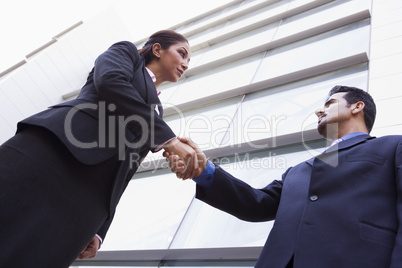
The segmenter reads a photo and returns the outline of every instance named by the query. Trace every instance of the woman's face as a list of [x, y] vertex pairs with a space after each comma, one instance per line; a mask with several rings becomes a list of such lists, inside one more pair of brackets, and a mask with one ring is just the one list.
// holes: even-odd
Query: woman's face
[[177, 82], [184, 73], [188, 68], [189, 63], [191, 54], [190, 48], [187, 42], [179, 42], [172, 45], [167, 49], [160, 49], [159, 65], [160, 69], [159, 77], [162, 81]]

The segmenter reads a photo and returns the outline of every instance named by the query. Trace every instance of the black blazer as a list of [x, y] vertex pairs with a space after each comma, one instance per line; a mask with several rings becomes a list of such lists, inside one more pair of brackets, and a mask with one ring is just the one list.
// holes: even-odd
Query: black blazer
[[157, 147], [176, 135], [162, 119], [163, 111], [155, 86], [146, 69], [143, 57], [139, 54], [135, 45], [130, 42], [123, 41], [113, 45], [96, 59], [94, 67], [90, 73], [77, 99], [53, 106], [18, 123], [17, 132], [31, 125], [42, 127], [54, 133], [73, 155], [78, 160], [87, 165], [98, 164], [113, 157], [120, 160], [119, 170], [116, 175], [109, 208], [110, 216], [98, 233], [103, 238], [109, 227], [119, 200], [128, 183], [143, 159], [150, 150], [155, 151]]
[[198, 185], [196, 196], [200, 199], [241, 219], [249, 221], [264, 221], [276, 219], [273, 227], [257, 263], [256, 267], [284, 268], [294, 255], [294, 267], [323, 267], [327, 268], [352, 267], [378, 268], [383, 267], [402, 268], [402, 136], [387, 136], [379, 138], [362, 135], [342, 142], [330, 148], [322, 154], [287, 170], [280, 181], [274, 181], [262, 189], [255, 189], [235, 178], [220, 168], [216, 168], [215, 178], [208, 193]]

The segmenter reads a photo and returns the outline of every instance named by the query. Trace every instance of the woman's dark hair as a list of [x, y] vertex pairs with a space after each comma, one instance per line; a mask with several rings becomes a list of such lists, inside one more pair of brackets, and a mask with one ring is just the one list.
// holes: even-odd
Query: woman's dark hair
[[369, 93], [361, 89], [354, 87], [342, 86], [336, 85], [338, 86], [333, 87], [329, 93], [329, 97], [336, 93], [344, 92], [348, 93], [344, 97], [348, 104], [349, 105], [353, 104], [361, 100], [365, 105], [364, 110], [363, 108], [365, 124], [369, 133], [370, 133], [373, 127], [376, 115], [376, 107], [375, 103], [373, 99]]
[[155, 57], [152, 51], [152, 47], [155, 43], [159, 43], [163, 49], [168, 49], [170, 46], [179, 42], [185, 42], [189, 43], [187, 39], [182, 35], [174, 31], [170, 30], [162, 30], [157, 32], [150, 36], [148, 40], [140, 50], [138, 50], [139, 54], [143, 56], [145, 60], [145, 64], [147, 64], [152, 61], [153, 58]]

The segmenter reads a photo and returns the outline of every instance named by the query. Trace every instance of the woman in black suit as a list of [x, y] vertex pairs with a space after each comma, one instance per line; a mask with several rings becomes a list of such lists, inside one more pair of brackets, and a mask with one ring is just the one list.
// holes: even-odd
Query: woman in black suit
[[149, 151], [155, 152], [163, 149], [188, 160], [189, 165], [185, 177], [194, 177], [197, 172], [197, 157], [193, 149], [177, 140], [174, 133], [162, 119], [163, 112], [156, 89], [163, 82], [177, 82], [188, 67], [190, 56], [190, 46], [185, 37], [173, 31], [161, 31], [152, 35], [142, 49], [138, 50], [132, 42], [120, 42], [113, 45], [96, 59], [94, 66], [77, 99], [53, 106], [18, 123], [17, 134], [0, 146], [0, 267], [67, 267], [77, 258], [87, 258], [95, 256], [101, 242], [104, 238], [113, 218], [116, 206], [128, 183], [144, 158]]

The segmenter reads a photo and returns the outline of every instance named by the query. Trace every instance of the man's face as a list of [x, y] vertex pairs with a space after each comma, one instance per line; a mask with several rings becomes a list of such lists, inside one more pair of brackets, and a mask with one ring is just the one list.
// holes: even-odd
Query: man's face
[[333, 139], [338, 137], [338, 133], [343, 132], [343, 130], [346, 126], [346, 122], [351, 118], [352, 112], [351, 114], [352, 107], [348, 105], [348, 104], [344, 97], [347, 93], [345, 91], [340, 93], [336, 93], [329, 97], [326, 101], [323, 108], [316, 111], [316, 114], [318, 118], [318, 122], [317, 129], [320, 134], [325, 137]]

